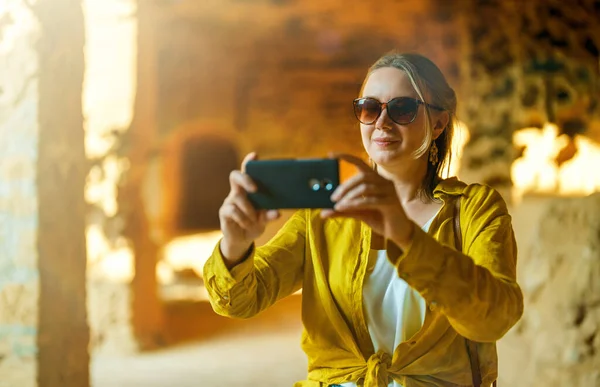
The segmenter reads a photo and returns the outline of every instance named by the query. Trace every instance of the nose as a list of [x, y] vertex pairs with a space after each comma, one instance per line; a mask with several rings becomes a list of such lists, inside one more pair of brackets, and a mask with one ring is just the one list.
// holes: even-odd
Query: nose
[[381, 108], [381, 113], [375, 123], [375, 128], [379, 130], [389, 130], [391, 129], [393, 124], [392, 123], [391, 119], [389, 117], [387, 109], [387, 103], [382, 103]]

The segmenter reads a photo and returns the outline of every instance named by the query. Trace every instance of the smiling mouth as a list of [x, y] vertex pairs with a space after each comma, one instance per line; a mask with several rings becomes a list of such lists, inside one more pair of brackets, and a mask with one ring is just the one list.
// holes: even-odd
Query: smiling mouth
[[376, 139], [372, 141], [375, 143], [375, 144], [384, 146], [393, 144], [398, 142], [398, 140], [384, 139]]

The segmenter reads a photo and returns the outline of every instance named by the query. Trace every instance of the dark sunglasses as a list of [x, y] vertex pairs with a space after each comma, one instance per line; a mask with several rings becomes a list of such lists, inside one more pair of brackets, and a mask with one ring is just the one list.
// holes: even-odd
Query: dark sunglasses
[[386, 103], [381, 102], [374, 98], [366, 97], [368, 98], [358, 98], [353, 101], [355, 117], [363, 124], [368, 125], [375, 123], [380, 116], [384, 107], [387, 109], [388, 116], [397, 124], [404, 125], [411, 123], [415, 120], [418, 111], [419, 105], [425, 105], [432, 109], [443, 111], [446, 109], [426, 103], [420, 100], [408, 97], [400, 97], [394, 98]]

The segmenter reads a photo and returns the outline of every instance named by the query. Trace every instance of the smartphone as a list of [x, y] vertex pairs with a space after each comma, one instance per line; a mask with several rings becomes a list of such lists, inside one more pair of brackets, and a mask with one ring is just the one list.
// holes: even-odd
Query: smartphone
[[340, 183], [339, 168], [339, 159], [273, 159], [271, 160], [251, 160], [246, 165], [246, 173], [253, 179], [257, 186], [257, 192], [247, 194], [249, 199], [256, 209], [312, 209], [333, 208], [334, 204], [329, 197]]

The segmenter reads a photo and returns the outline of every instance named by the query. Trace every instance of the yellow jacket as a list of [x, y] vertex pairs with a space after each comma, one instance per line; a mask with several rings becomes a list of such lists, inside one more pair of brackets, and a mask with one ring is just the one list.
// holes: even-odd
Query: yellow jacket
[[[522, 293], [516, 281], [517, 250], [509, 214], [505, 202], [495, 190], [479, 184], [467, 185], [453, 178], [440, 182], [433, 195], [445, 202], [427, 233], [417, 227], [410, 247], [404, 251], [388, 247], [388, 258], [403, 279], [421, 294], [429, 306], [422, 329], [409, 340], [400, 344], [392, 354], [374, 351], [363, 312], [363, 282], [369, 271], [370, 228], [361, 222], [346, 218], [322, 220], [317, 210], [300, 210], [291, 217], [273, 239], [263, 246], [253, 249], [249, 258], [228, 271], [217, 246], [204, 268], [204, 278], [214, 310], [221, 315], [240, 318], [252, 317], [277, 301], [302, 288], [302, 318], [303, 322], [302, 347], [308, 358], [308, 380], [297, 382], [295, 387], [318, 387], [353, 381], [366, 387], [385, 387], [391, 378], [406, 387], [456, 386], [472, 386], [470, 365], [463, 336], [477, 342], [483, 385], [490, 385], [497, 376], [497, 359], [495, 343], [521, 318], [523, 308]], [[460, 216], [464, 254], [454, 250], [453, 201], [458, 195], [462, 195]]]

